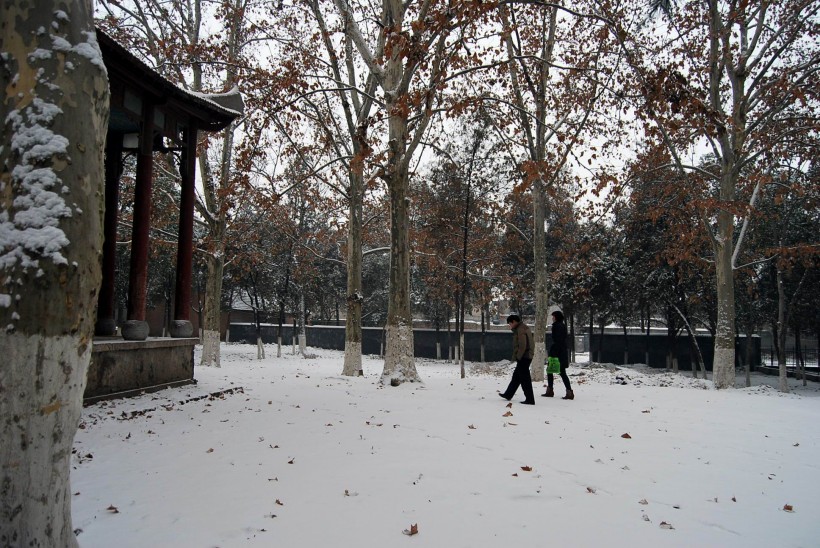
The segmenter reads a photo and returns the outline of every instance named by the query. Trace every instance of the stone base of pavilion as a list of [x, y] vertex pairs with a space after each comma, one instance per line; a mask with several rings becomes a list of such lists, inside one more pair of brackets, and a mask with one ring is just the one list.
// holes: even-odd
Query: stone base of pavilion
[[130, 341], [119, 338], [94, 338], [92, 356], [88, 371], [86, 388], [84, 394], [84, 403], [93, 403], [100, 400], [132, 396], [165, 388], [194, 383], [194, 347], [200, 341], [196, 338], [149, 338], [143, 341]]

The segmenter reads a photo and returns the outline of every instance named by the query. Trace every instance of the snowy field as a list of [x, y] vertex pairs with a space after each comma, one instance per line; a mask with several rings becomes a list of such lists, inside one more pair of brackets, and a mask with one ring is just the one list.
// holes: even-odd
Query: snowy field
[[578, 364], [569, 370], [577, 400], [562, 402], [563, 387], [557, 377], [555, 398], [536, 397], [536, 406], [523, 406], [520, 389], [510, 409], [495, 393], [505, 388], [512, 370], [508, 363], [469, 364], [467, 378], [460, 379], [457, 365], [418, 359], [416, 365], [424, 382], [392, 388], [378, 385], [383, 361], [365, 356], [363, 378], [342, 378], [342, 352], [314, 349], [312, 360], [293, 356], [289, 346], [278, 359], [275, 346], [267, 346], [267, 360], [257, 360], [255, 346], [231, 344], [222, 347], [222, 368], [196, 368], [197, 385], [86, 407], [76, 439], [72, 466], [73, 518], [81, 547], [330, 547], [385, 548], [409, 546], [433, 548], [486, 547], [817, 547], [820, 543], [820, 392], [815, 382], [804, 388], [791, 379], [794, 392], [785, 396], [772, 388], [776, 377], [753, 376], [754, 387], [717, 392], [710, 382], [641, 367], [621, 368]]

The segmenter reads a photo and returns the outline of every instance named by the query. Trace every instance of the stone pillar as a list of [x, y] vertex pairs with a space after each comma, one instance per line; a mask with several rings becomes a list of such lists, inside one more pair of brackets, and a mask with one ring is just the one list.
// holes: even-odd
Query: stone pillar
[[181, 197], [180, 204], [176, 274], [174, 317], [170, 331], [171, 336], [176, 338], [189, 337], [193, 336], [193, 327], [190, 321], [193, 248], [193, 229], [196, 151], [197, 141], [197, 128], [192, 122], [186, 131], [186, 142], [182, 153], [180, 166], [181, 182]]
[[97, 320], [95, 326], [95, 335], [102, 336], [113, 336], [116, 332], [115, 305], [116, 254], [119, 188], [119, 182], [122, 171], [122, 135], [118, 134], [108, 135], [105, 154], [105, 199], [104, 236], [102, 266], [102, 279], [98, 303]]
[[146, 100], [143, 109], [143, 116], [137, 158], [136, 178], [129, 278], [128, 319], [123, 326], [123, 338], [130, 340], [145, 340], [148, 336], [149, 328], [145, 319], [148, 272], [148, 260], [153, 168], [153, 129], [154, 109], [153, 104]]

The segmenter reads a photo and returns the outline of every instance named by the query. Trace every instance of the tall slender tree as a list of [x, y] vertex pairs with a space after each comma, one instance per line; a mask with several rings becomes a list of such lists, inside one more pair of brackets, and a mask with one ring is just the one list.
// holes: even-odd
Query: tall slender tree
[[[599, 2], [599, 13], [618, 42], [632, 72], [634, 88], [625, 94], [642, 98], [633, 108], [646, 121], [647, 137], [666, 148], [670, 164], [693, 183], [687, 187], [700, 203], [700, 222], [710, 240], [715, 264], [717, 305], [714, 370], [714, 384], [719, 389], [735, 386], [735, 307], [734, 270], [743, 247], [747, 221], [759, 195], [769, 182], [772, 168], [781, 156], [815, 141], [819, 119], [815, 96], [820, 82], [820, 53], [814, 45], [820, 32], [820, 1], [798, 0], [791, 2], [712, 0], [686, 2], [650, 27], [634, 14], [642, 10], [641, 1], [619, 3]], [[691, 156], [701, 157], [703, 148], [710, 150], [715, 162], [709, 166], [691, 165], [685, 159]]]

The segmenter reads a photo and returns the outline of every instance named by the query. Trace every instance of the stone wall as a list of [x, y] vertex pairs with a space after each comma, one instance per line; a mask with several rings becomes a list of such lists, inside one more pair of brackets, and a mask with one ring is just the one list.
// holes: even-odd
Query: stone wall
[[[576, 349], [582, 350], [578, 343], [583, 341], [585, 347], [591, 351], [595, 360], [605, 363], [624, 364], [645, 363], [648, 347], [650, 367], [665, 368], [669, 342], [665, 335], [652, 333], [648, 338], [645, 334], [630, 334], [625, 338], [622, 334], [604, 333], [602, 345], [600, 335], [596, 333], [591, 338], [587, 335], [576, 336]], [[307, 344], [313, 347], [344, 350], [344, 326], [307, 326], [306, 330]], [[446, 357], [447, 332], [428, 329], [414, 329], [414, 356], [436, 359], [436, 342], [440, 342], [442, 358]], [[513, 350], [510, 331], [486, 331], [485, 336], [485, 361], [491, 362], [510, 359]], [[380, 355], [382, 351], [382, 328], [364, 327], [362, 338], [362, 353], [368, 355]], [[674, 341], [674, 353], [678, 359], [678, 367], [682, 370], [691, 370], [694, 353], [688, 337], [680, 336]], [[466, 331], [465, 336], [465, 358], [470, 361], [480, 361], [481, 331]], [[254, 343], [256, 339], [254, 326], [250, 324], [231, 324], [231, 341]], [[715, 340], [709, 336], [698, 336], [697, 341], [707, 369], [711, 370]], [[278, 327], [274, 325], [262, 325], [262, 340], [268, 344], [276, 342]], [[752, 364], [755, 368], [761, 364], [760, 341], [759, 337], [752, 337]], [[283, 344], [290, 345], [292, 341], [293, 326], [283, 326]], [[739, 361], [745, 354], [745, 335], [737, 338], [737, 352]], [[458, 344], [454, 331], [450, 336], [453, 344]], [[552, 338], [548, 332], [545, 342], [548, 348]], [[624, 362], [624, 348], [628, 348], [628, 360]]]

